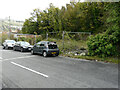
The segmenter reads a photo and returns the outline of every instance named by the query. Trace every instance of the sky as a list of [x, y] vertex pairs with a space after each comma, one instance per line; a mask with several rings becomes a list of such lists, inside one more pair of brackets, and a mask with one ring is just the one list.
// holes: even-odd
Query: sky
[[70, 0], [1, 0], [0, 3], [0, 19], [5, 19], [9, 18], [9, 15], [11, 19], [16, 20], [20, 20], [25, 21], [26, 18], [27, 20], [30, 16], [30, 13], [34, 11], [32, 10], [38, 8], [41, 10], [44, 10], [49, 7], [49, 4], [52, 3], [53, 3], [54, 6], [61, 8], [62, 6], [66, 6], [67, 3], [70, 3]]

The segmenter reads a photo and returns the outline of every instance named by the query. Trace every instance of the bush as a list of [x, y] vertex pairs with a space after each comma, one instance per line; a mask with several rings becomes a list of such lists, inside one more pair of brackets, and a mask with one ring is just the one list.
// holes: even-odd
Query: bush
[[91, 56], [95, 56], [96, 55], [100, 57], [104, 57], [113, 56], [117, 55], [117, 50], [116, 45], [111, 42], [110, 43], [110, 39], [109, 35], [103, 34], [98, 34], [95, 36], [91, 36], [88, 41], [87, 43], [88, 47], [89, 55]]
[[25, 41], [25, 37], [20, 37], [19, 36], [18, 41]]
[[36, 43], [43, 40], [43, 37], [40, 35], [36, 37]]

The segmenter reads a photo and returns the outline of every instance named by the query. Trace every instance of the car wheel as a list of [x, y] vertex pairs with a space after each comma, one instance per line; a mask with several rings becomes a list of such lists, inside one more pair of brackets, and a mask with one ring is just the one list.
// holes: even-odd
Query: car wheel
[[3, 49], [5, 49], [5, 46], [3, 46]]
[[6, 51], [8, 48], [8, 46], [5, 46]]
[[45, 50], [43, 53], [44, 58], [45, 57], [47, 57], [47, 52]]
[[31, 54], [34, 55], [35, 55], [34, 51], [32, 50], [31, 49]]
[[22, 47], [21, 50], [22, 53], [24, 51]]

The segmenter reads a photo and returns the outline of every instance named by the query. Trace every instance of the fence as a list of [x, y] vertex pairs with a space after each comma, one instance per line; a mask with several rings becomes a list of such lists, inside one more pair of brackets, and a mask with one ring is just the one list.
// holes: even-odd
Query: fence
[[55, 41], [57, 44], [62, 53], [71, 54], [69, 53], [74, 54], [79, 54], [83, 52], [87, 53], [87, 43], [86, 42], [88, 38], [91, 34], [90, 32], [68, 32], [62, 31], [64, 32], [52, 32], [46, 33], [46, 39], [49, 41]]

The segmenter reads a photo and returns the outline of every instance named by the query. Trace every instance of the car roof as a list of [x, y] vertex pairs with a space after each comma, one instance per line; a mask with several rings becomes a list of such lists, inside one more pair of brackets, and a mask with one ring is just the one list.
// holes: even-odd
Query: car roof
[[20, 42], [27, 42], [25, 41], [17, 41]]
[[39, 41], [38, 43], [42, 42], [46, 43], [51, 42], [55, 42], [53, 41]]
[[[37, 43], [42, 43], [49, 44], [50, 42], [54, 42], [52, 41], [41, 41]], [[53, 43], [56, 44], [56, 42]]]
[[39, 41], [38, 43], [44, 42], [45, 43], [50, 42], [48, 41]]
[[16, 41], [14, 40], [4, 40], [7, 41]]

